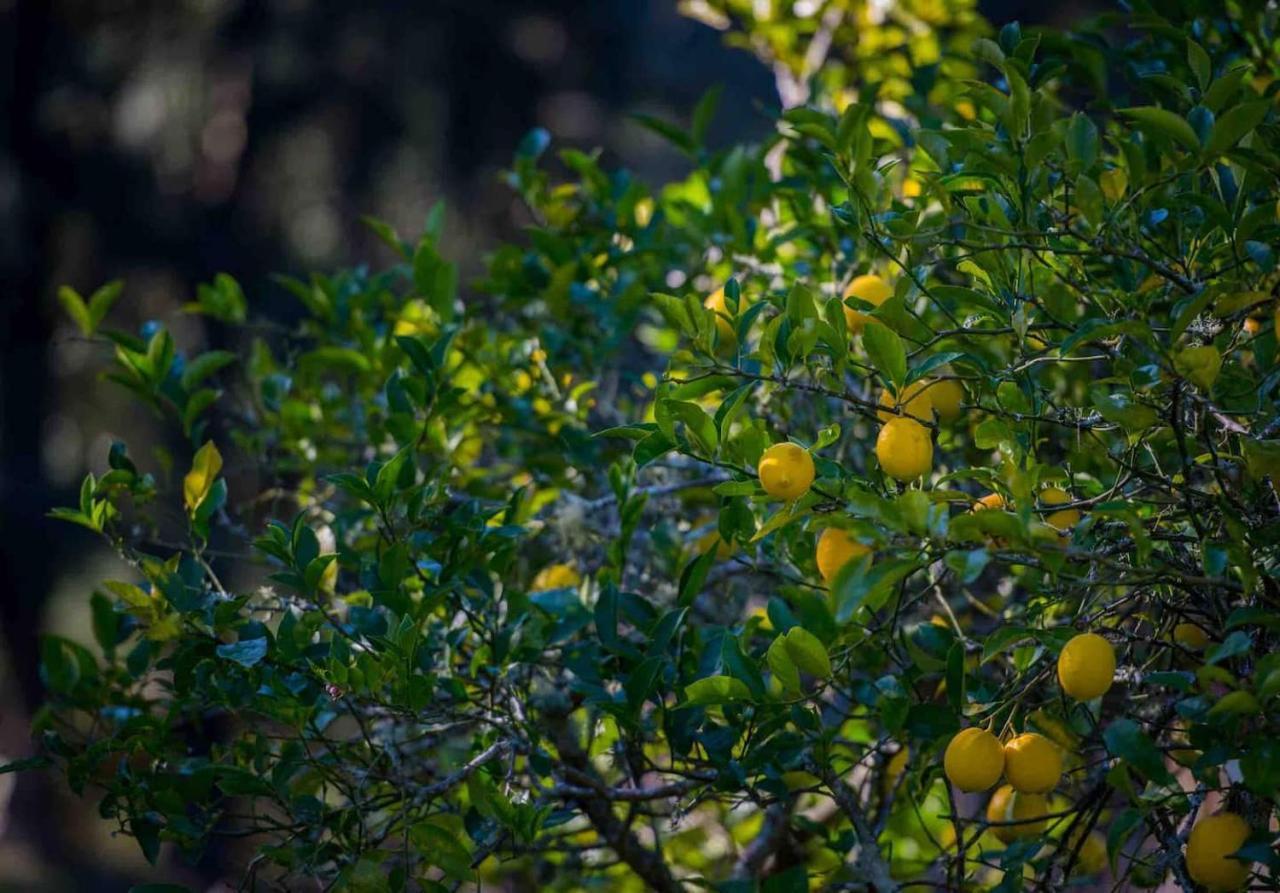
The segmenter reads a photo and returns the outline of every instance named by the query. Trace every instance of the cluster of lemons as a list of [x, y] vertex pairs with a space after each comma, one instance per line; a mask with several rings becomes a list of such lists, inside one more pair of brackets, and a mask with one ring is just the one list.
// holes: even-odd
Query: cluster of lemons
[[[1041, 835], [1047, 830], [1051, 795], [1063, 776], [1062, 754], [1052, 741], [1034, 732], [1020, 734], [1003, 743], [988, 730], [974, 727], [964, 729], [953, 738], [944, 753], [944, 771], [950, 783], [963, 792], [985, 792], [1005, 778], [989, 799], [985, 815], [991, 834], [1005, 843]], [[896, 396], [883, 391], [877, 415], [883, 423], [874, 450], [883, 472], [900, 482], [910, 482], [931, 471], [934, 451], [927, 422], [953, 423], [961, 416], [964, 391], [954, 379], [914, 381]], [[1250, 872], [1248, 863], [1230, 857], [1249, 837], [1250, 827], [1240, 815], [1222, 811], [1195, 822], [1187, 842], [1186, 861], [1190, 877], [1210, 890], [1227, 891], [1243, 886]], [[1072, 638], [1061, 652], [1056, 670], [1063, 693], [1077, 701], [1089, 701], [1104, 695], [1112, 685], [1116, 667], [1115, 651], [1104, 637], [1088, 631]], [[816, 476], [811, 453], [795, 443], [783, 442], [768, 447], [757, 466], [761, 487], [773, 498], [791, 502], [808, 492]], [[827, 527], [817, 539], [816, 564], [827, 584], [847, 562], [869, 555], [871, 548], [838, 527]], [[1082, 840], [1068, 841], [1076, 853], [1076, 863], [1086, 874], [1100, 871], [1106, 863], [1106, 843], [1101, 834], [1093, 830]], [[844, 293], [878, 307], [894, 293], [880, 277], [863, 274], [852, 281]], [[705, 305], [715, 311], [722, 343], [736, 343], [736, 335], [727, 319], [723, 290], [709, 296]], [[1066, 508], [1046, 512], [1044, 522], [1061, 531], [1069, 530], [1082, 520], [1078, 509]], [[1205, 647], [1207, 634], [1193, 624], [1180, 624], [1173, 634], [1176, 642], [1193, 649]], [[1068, 505], [1073, 498], [1059, 487], [1047, 487], [1038, 494], [1042, 507]], [[874, 318], [845, 304], [846, 323], [851, 333], [858, 336]], [[994, 492], [976, 501], [974, 510], [1007, 508], [1004, 497]], [[905, 765], [906, 748], [894, 755]]]

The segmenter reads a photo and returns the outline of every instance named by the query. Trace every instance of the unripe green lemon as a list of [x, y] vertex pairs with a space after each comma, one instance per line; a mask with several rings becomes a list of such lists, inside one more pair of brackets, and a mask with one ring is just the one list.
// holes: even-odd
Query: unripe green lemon
[[1021, 793], [1042, 794], [1051, 791], [1058, 783], [1062, 774], [1062, 759], [1058, 748], [1048, 739], [1036, 733], [1025, 733], [1014, 738], [1004, 745], [1004, 762], [1006, 778], [1011, 786]]
[[1185, 854], [1188, 872], [1193, 880], [1214, 891], [1227, 891], [1239, 888], [1246, 882], [1250, 872], [1249, 864], [1229, 857], [1238, 850], [1249, 836], [1250, 828], [1241, 816], [1230, 812], [1223, 812], [1197, 821], [1190, 832]]
[[988, 731], [974, 727], [963, 730], [953, 737], [944, 754], [944, 770], [948, 780], [960, 790], [970, 792], [985, 791], [997, 782], [1005, 768], [1005, 753], [998, 739]]
[[1115, 653], [1109, 641], [1094, 633], [1082, 633], [1072, 638], [1063, 649], [1058, 659], [1057, 668], [1058, 679], [1063, 690], [1069, 697], [1079, 701], [1087, 701], [1105, 694], [1112, 685], [1116, 667]]
[[769, 447], [763, 454], [758, 466], [758, 472], [761, 484], [767, 493], [774, 498], [791, 501], [807, 492], [815, 477], [814, 461], [808, 451], [794, 443], [784, 442]]

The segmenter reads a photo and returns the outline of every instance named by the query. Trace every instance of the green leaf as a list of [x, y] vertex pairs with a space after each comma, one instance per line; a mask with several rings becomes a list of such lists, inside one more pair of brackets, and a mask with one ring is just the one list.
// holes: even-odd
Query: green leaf
[[827, 650], [820, 640], [802, 627], [795, 626], [785, 634], [785, 645], [788, 655], [795, 666], [801, 671], [821, 679], [826, 679], [831, 675], [832, 667]]
[[1065, 145], [1068, 157], [1075, 171], [1082, 171], [1090, 169], [1096, 161], [1098, 153], [1098, 138], [1097, 127], [1087, 115], [1077, 112], [1071, 119], [1067, 128]]
[[1123, 759], [1148, 778], [1159, 783], [1166, 784], [1172, 782], [1172, 777], [1165, 765], [1163, 755], [1143, 730], [1140, 724], [1133, 720], [1125, 718], [1112, 722], [1106, 729], [1103, 736], [1108, 750], [1112, 755]]
[[123, 280], [114, 280], [99, 287], [91, 296], [88, 303], [88, 313], [94, 332], [123, 292], [124, 285]]
[[191, 469], [184, 478], [183, 486], [184, 502], [189, 512], [194, 512], [209, 493], [223, 465], [222, 458], [216, 446], [212, 441], [207, 441], [196, 453], [193, 459]]
[[882, 324], [873, 321], [866, 324], [863, 334], [863, 343], [873, 364], [886, 380], [896, 387], [900, 387], [905, 384], [907, 371], [906, 351], [902, 341], [898, 334]]
[[1201, 90], [1205, 89], [1209, 83], [1212, 75], [1212, 64], [1208, 53], [1197, 43], [1189, 37], [1186, 42], [1187, 59], [1189, 64]]
[[228, 351], [216, 350], [204, 353], [190, 361], [183, 370], [181, 381], [183, 388], [189, 391], [214, 373], [236, 361], [236, 355]]
[[687, 705], [712, 705], [728, 703], [736, 701], [749, 701], [751, 697], [750, 691], [744, 681], [725, 675], [717, 675], [698, 680], [686, 687], [685, 692]]
[[700, 146], [704, 143], [709, 126], [717, 110], [723, 90], [723, 85], [717, 84], [708, 89], [697, 102], [692, 115], [691, 126], [691, 135], [694, 142]]
[[247, 668], [255, 666], [267, 655], [269, 641], [264, 637], [260, 637], [227, 644], [219, 645], [216, 649], [218, 656], [235, 662]]
[[1184, 118], [1170, 111], [1152, 106], [1119, 109], [1119, 114], [1133, 119], [1141, 129], [1155, 135], [1170, 138], [1192, 151], [1197, 151], [1200, 147], [1200, 142], [1194, 130]]
[[1219, 155], [1235, 146], [1238, 142], [1255, 129], [1265, 118], [1272, 104], [1267, 101], [1258, 101], [1235, 106], [1227, 110], [1215, 123], [1206, 147], [1206, 151], [1210, 157]]
[[799, 672], [790, 655], [785, 636], [778, 636], [771, 644], [766, 654], [766, 660], [774, 677], [787, 692], [800, 692], [800, 681]]
[[17, 772], [28, 771], [47, 767], [52, 764], [48, 757], [42, 756], [34, 756], [0, 764], [0, 775]]
[[95, 328], [87, 306], [81, 296], [73, 289], [68, 286], [63, 286], [58, 289], [57, 295], [58, 299], [67, 313], [72, 319], [85, 337], [91, 336]]

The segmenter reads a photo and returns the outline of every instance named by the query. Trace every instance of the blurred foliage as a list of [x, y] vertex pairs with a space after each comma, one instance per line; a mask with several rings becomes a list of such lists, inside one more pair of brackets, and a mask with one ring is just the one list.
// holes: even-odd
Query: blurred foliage
[[[1232, 2], [1147, 3], [1069, 33], [985, 27], [966, 4], [830, 5], [707, 3], [689, 9], [734, 24], [733, 38], [802, 81], [806, 103], [787, 102], [762, 142], [710, 150], [717, 95], [707, 95], [688, 128], [642, 120], [688, 156], [688, 176], [656, 189], [575, 149], [555, 153], [566, 175], [552, 174], [550, 135], [536, 130], [520, 145], [507, 179], [535, 217], [525, 240], [497, 249], [472, 289], [440, 250], [442, 207], [412, 240], [369, 220], [399, 262], [281, 282], [303, 309], [296, 325], [256, 322], [255, 297], [221, 275], [187, 307], [224, 325], [237, 349], [188, 355], [160, 324], [132, 334], [104, 326], [125, 287], [61, 298], [83, 332], [113, 345], [109, 377], [185, 435], [192, 455], [131, 456], [123, 443], [61, 517], [102, 533], [131, 568], [92, 595], [97, 650], [52, 636], [42, 646], [50, 702], [35, 722], [48, 756], [155, 860], [166, 841], [194, 859], [219, 836], [243, 845], [244, 886], [288, 888], [309, 877], [340, 890], [450, 889], [479, 881], [522, 889], [750, 890], [1069, 887], [1101, 872], [1136, 886], [1200, 871], [1180, 855], [1198, 810], [1225, 806], [1254, 829], [1239, 854], [1275, 890], [1280, 666], [1277, 312], [1277, 10]], [[1042, 800], [983, 806], [946, 784], [940, 755], [962, 726], [1047, 737], [1066, 769]], [[1053, 668], [1066, 642], [1084, 629], [1105, 637], [1119, 664], [1102, 697], [1076, 703], [1059, 689]], [[766, 448], [789, 440], [811, 455], [814, 479], [793, 502], [772, 499], [756, 474]], [[863, 547], [823, 579], [814, 544], [831, 527]], [[912, 475], [892, 431], [923, 430], [926, 473]], [[262, 567], [261, 586], [225, 588], [225, 568]]]

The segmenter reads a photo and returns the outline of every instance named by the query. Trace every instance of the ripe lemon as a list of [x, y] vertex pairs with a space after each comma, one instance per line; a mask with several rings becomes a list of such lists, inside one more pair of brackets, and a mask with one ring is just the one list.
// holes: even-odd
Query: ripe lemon
[[1006, 778], [1012, 787], [1021, 793], [1042, 794], [1051, 791], [1058, 783], [1062, 774], [1062, 759], [1058, 748], [1048, 739], [1036, 733], [1025, 733], [1014, 738], [1004, 745], [1005, 769]]
[[888, 793], [892, 791], [905, 771], [909, 760], [909, 748], [904, 745], [888, 759], [885, 765], [884, 772], [881, 782], [883, 792]]
[[575, 587], [580, 584], [581, 578], [577, 571], [567, 564], [557, 563], [543, 568], [533, 579], [530, 591], [534, 592]]
[[1203, 650], [1209, 642], [1209, 636], [1202, 628], [1193, 623], [1184, 622], [1176, 625], [1173, 630], [1173, 638], [1176, 643], [1190, 650], [1196, 651]]
[[[1068, 530], [1080, 521], [1081, 513], [1076, 509], [1065, 509], [1048, 514], [1044, 521], [1060, 531]], [[1069, 503], [1073, 500], [1065, 491], [1056, 487], [1049, 487], [1040, 492], [1039, 497], [1042, 505], [1051, 506]]]
[[737, 339], [734, 327], [725, 316], [730, 316], [723, 287], [712, 292], [704, 301], [704, 306], [716, 313], [716, 326], [718, 334], [719, 347], [726, 350], [730, 350], [736, 347]]
[[961, 791], [976, 792], [987, 790], [998, 781], [1005, 767], [1005, 753], [998, 739], [988, 731], [974, 727], [961, 730], [950, 742], [944, 754], [944, 771], [949, 781]]
[[1076, 851], [1076, 869], [1083, 874], [1094, 874], [1103, 870], [1107, 863], [1107, 848], [1104, 836], [1096, 831], [1091, 831], [1080, 844], [1077, 851], [1076, 842], [1078, 834], [1068, 843], [1069, 851]]
[[912, 419], [899, 416], [886, 423], [880, 430], [875, 447], [876, 457], [885, 473], [901, 482], [909, 482], [929, 472], [932, 467], [933, 449], [928, 429]]
[[906, 415], [919, 421], [932, 422], [934, 409], [929, 393], [926, 392], [927, 382], [917, 381], [903, 388], [897, 400], [887, 389], [881, 392], [878, 402], [884, 409], [877, 410], [877, 417], [884, 423], [899, 417], [898, 408]]
[[1262, 328], [1262, 320], [1254, 317], [1247, 317], [1244, 321], [1242, 326], [1245, 333], [1250, 336], [1254, 336], [1260, 333]]
[[814, 461], [808, 451], [794, 443], [784, 442], [769, 447], [763, 454], [758, 466], [758, 473], [762, 486], [771, 497], [788, 501], [795, 499], [807, 492], [815, 477]]
[[1190, 832], [1185, 854], [1188, 872], [1193, 880], [1212, 890], [1223, 891], [1236, 889], [1245, 883], [1250, 873], [1248, 864], [1228, 857], [1244, 844], [1250, 832], [1249, 826], [1241, 816], [1230, 812], [1223, 812], [1197, 821]]
[[824, 582], [829, 583], [840, 569], [848, 562], [865, 555], [871, 551], [870, 547], [852, 538], [847, 531], [838, 528], [830, 527], [822, 532], [818, 539], [816, 549], [816, 562]]
[[1063, 691], [1070, 697], [1079, 701], [1087, 701], [1105, 694], [1111, 686], [1114, 678], [1116, 661], [1114, 649], [1106, 639], [1094, 633], [1082, 633], [1067, 642], [1058, 658], [1057, 667], [1058, 678]]
[[[878, 306], [894, 294], [892, 288], [881, 277], [871, 274], [855, 277], [845, 289], [844, 298], [854, 297], [876, 306]], [[847, 326], [851, 334], [856, 335], [861, 334], [867, 322], [872, 320], [867, 314], [846, 305], [844, 309]]]
[[983, 510], [1004, 510], [1006, 507], [1006, 502], [1002, 494], [993, 492], [982, 497], [975, 501], [971, 510], [975, 512]]
[[931, 383], [926, 390], [926, 394], [932, 402], [932, 407], [941, 422], [949, 424], [958, 420], [962, 414], [962, 404], [965, 398], [965, 392], [960, 382], [954, 379], [941, 379]]
[[[1049, 811], [1046, 798], [1039, 794], [1020, 792], [1010, 785], [1005, 784], [993, 793], [986, 810], [987, 821], [993, 823], [991, 831], [1002, 842], [1009, 843], [1017, 839], [1036, 836], [1044, 832], [1047, 824], [1044, 820], [1030, 821], [1046, 815]], [[1009, 825], [993, 824], [1006, 822], [1018, 822], [1026, 824]]]

